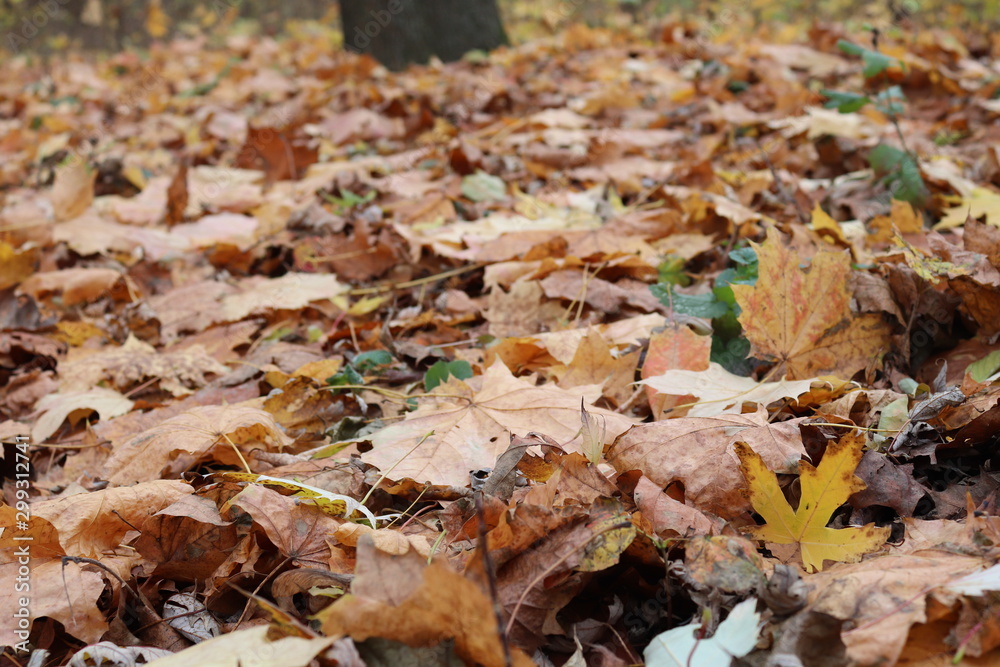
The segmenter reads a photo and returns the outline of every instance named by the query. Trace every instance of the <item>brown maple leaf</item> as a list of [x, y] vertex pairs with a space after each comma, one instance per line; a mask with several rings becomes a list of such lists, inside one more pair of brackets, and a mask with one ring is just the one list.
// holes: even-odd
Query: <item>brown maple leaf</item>
[[777, 231], [770, 227], [766, 243], [752, 244], [759, 259], [759, 277], [756, 285], [732, 285], [735, 298], [742, 311], [739, 320], [757, 355], [776, 358], [781, 366], [776, 371], [790, 379], [810, 378], [823, 373], [852, 375], [889, 347], [889, 326], [876, 314], [854, 315], [850, 309], [850, 293], [847, 286], [851, 266], [848, 257], [840, 252], [822, 251], [816, 254], [807, 271], [801, 268], [802, 261], [798, 253], [783, 243]]

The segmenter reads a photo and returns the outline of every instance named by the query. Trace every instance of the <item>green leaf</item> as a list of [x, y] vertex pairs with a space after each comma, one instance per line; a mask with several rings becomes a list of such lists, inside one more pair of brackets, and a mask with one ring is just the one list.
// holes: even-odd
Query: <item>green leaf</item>
[[493, 201], [503, 200], [507, 193], [506, 183], [500, 178], [483, 171], [479, 170], [474, 174], [463, 177], [461, 185], [461, 194], [474, 202]]
[[376, 194], [375, 190], [371, 190], [362, 197], [349, 190], [342, 190], [340, 198], [329, 193], [320, 193], [325, 200], [335, 205], [340, 212], [344, 212], [356, 206], [366, 204], [370, 202], [375, 198]]
[[834, 108], [843, 114], [856, 112], [872, 101], [868, 96], [847, 92], [824, 89], [819, 92], [829, 99], [824, 104], [824, 108]]
[[837, 47], [846, 54], [861, 57], [864, 64], [863, 75], [867, 78], [872, 78], [883, 72], [891, 66], [895, 62], [899, 62], [893, 58], [882, 53], [865, 48], [851, 42], [844, 40], [837, 41]]
[[908, 202], [919, 207], [926, 203], [929, 196], [929, 192], [924, 182], [918, 165], [908, 154], [901, 163], [898, 182], [899, 186], [893, 191], [893, 198]]
[[448, 361], [440, 360], [429, 368], [424, 377], [424, 385], [426, 390], [429, 391], [446, 381], [450, 377], [454, 377], [458, 379], [467, 379], [473, 377], [473, 372], [469, 362], [462, 360], [458, 360]]
[[991, 353], [979, 360], [970, 364], [966, 368], [966, 374], [970, 375], [975, 382], [983, 382], [999, 370], [1000, 370], [1000, 350]]
[[891, 146], [880, 144], [870, 151], [868, 160], [877, 174], [885, 174], [885, 181], [894, 199], [908, 202], [921, 207], [929, 197], [929, 192], [923, 180], [919, 167], [915, 161], [908, 153]]
[[837, 48], [848, 55], [859, 56], [863, 54], [864, 48], [852, 42], [842, 39], [840, 39], [836, 44]]
[[906, 156], [905, 152], [892, 146], [885, 144], [879, 144], [869, 152], [868, 159], [873, 170], [878, 174], [884, 174], [892, 172], [898, 169], [901, 163]]
[[905, 105], [906, 99], [900, 87], [897, 85], [888, 88], [880, 92], [876, 97], [876, 106], [879, 111], [887, 115], [894, 116], [900, 116], [905, 110]]
[[[756, 252], [752, 247], [747, 246], [730, 251], [728, 256], [735, 264], [747, 266], [756, 264], [758, 260]], [[756, 268], [754, 268], [754, 276], [756, 276]]]
[[653, 294], [665, 305], [673, 308], [675, 312], [688, 315], [710, 319], [723, 315], [730, 310], [726, 304], [718, 302], [714, 294], [688, 295], [675, 292], [671, 286], [659, 284], [649, 286]]
[[871, 51], [866, 49], [862, 57], [864, 63], [863, 74], [864, 78], [872, 78], [886, 71], [896, 60], [879, 52]]
[[349, 364], [361, 372], [368, 372], [373, 370], [378, 366], [388, 365], [392, 363], [393, 359], [391, 355], [385, 350], [374, 350], [358, 354]]
[[659, 283], [683, 286], [690, 284], [690, 279], [684, 271], [685, 259], [671, 255], [664, 258], [664, 260], [658, 265]]
[[364, 385], [364, 378], [350, 363], [334, 375], [327, 379], [327, 384], [331, 386], [356, 385]]
[[732, 374], [749, 377], [757, 363], [756, 360], [749, 357], [750, 349], [750, 343], [746, 338], [742, 337], [727, 340], [720, 336], [713, 336], [710, 356], [710, 360], [721, 365]]

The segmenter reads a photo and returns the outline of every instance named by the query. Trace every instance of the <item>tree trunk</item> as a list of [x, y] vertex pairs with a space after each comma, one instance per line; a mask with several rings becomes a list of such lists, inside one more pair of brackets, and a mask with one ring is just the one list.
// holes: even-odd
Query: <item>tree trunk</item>
[[507, 43], [496, 0], [339, 0], [345, 48], [358, 52], [370, 54], [391, 70], [399, 70], [411, 63], [425, 63], [434, 54], [444, 61], [458, 60], [469, 50], [489, 50]]

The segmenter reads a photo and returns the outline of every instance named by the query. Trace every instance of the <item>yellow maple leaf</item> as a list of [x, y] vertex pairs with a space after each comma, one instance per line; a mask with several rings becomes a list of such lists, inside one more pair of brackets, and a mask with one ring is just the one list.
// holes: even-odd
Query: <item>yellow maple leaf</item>
[[985, 215], [987, 223], [994, 226], [1000, 226], [1000, 194], [984, 187], [975, 187], [970, 194], [963, 198], [958, 205], [946, 210], [942, 218], [934, 227], [936, 231], [963, 226], [968, 217], [977, 219]]
[[889, 536], [890, 528], [869, 525], [839, 529], [830, 528], [826, 525], [834, 511], [854, 493], [864, 489], [867, 485], [853, 473], [862, 457], [862, 437], [850, 435], [829, 445], [818, 467], [800, 460], [801, 498], [797, 509], [793, 511], [781, 491], [776, 476], [764, 463], [761, 457], [744, 442], [736, 442], [734, 446], [740, 461], [740, 468], [748, 484], [750, 501], [756, 512], [764, 518], [766, 525], [754, 527], [748, 531], [754, 538], [778, 545], [797, 545], [806, 571], [821, 571], [824, 561], [855, 562], [864, 554], [878, 549]]
[[731, 285], [741, 311], [739, 320], [757, 355], [775, 357], [781, 365], [777, 375], [787, 374], [788, 379], [802, 379], [824, 374], [850, 375], [864, 368], [889, 345], [889, 327], [878, 314], [854, 315], [850, 309], [850, 294], [847, 284], [851, 268], [849, 259], [844, 252], [821, 251], [814, 256], [807, 272], [801, 268], [802, 261], [798, 253], [783, 243], [777, 231], [770, 227], [765, 244], [752, 244], [759, 259], [759, 277], [756, 285]]

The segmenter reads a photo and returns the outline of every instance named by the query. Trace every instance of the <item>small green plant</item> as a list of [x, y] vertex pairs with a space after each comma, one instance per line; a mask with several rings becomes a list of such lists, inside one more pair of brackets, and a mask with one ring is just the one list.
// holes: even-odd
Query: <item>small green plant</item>
[[424, 381], [424, 386], [427, 391], [431, 391], [450, 377], [462, 380], [471, 378], [474, 375], [470, 364], [463, 360], [457, 360], [449, 361], [439, 360], [429, 368], [425, 374]]
[[334, 387], [344, 386], [353, 387], [364, 385], [366, 380], [366, 375], [377, 375], [383, 371], [382, 367], [392, 364], [393, 358], [389, 353], [383, 350], [375, 350], [359, 354], [336, 373], [327, 379], [327, 384]]
[[711, 360], [721, 365], [734, 374], [749, 375], [757, 361], [749, 357], [750, 343], [745, 337], [738, 319], [740, 311], [731, 287], [734, 284], [755, 285], [758, 275], [758, 261], [755, 251], [749, 247], [732, 250], [728, 255], [734, 266], [725, 270], [716, 278], [713, 289], [706, 294], [688, 295], [676, 292], [675, 286], [686, 284], [687, 275], [663, 267], [671, 260], [660, 264], [660, 282], [649, 287], [654, 295], [664, 304], [678, 313], [712, 320], [713, 330]]
[[[901, 149], [881, 143], [871, 150], [868, 157], [871, 167], [894, 198], [919, 206], [925, 203], [930, 194], [921, 176], [917, 156], [909, 150], [899, 124], [899, 118], [905, 111], [906, 98], [899, 85], [891, 85], [871, 95], [825, 89], [820, 92], [827, 98], [826, 108], [836, 109], [841, 113], [854, 113], [871, 104], [888, 118], [895, 128]], [[904, 67], [903, 63], [876, 50], [869, 49], [845, 40], [839, 40], [837, 46], [842, 52], [862, 58], [865, 82], [878, 78], [894, 65]]]
[[340, 198], [329, 193], [321, 193], [324, 199], [335, 206], [338, 214], [343, 214], [356, 206], [369, 203], [376, 197], [376, 190], [371, 190], [363, 196], [358, 195], [349, 190], [342, 190]]

